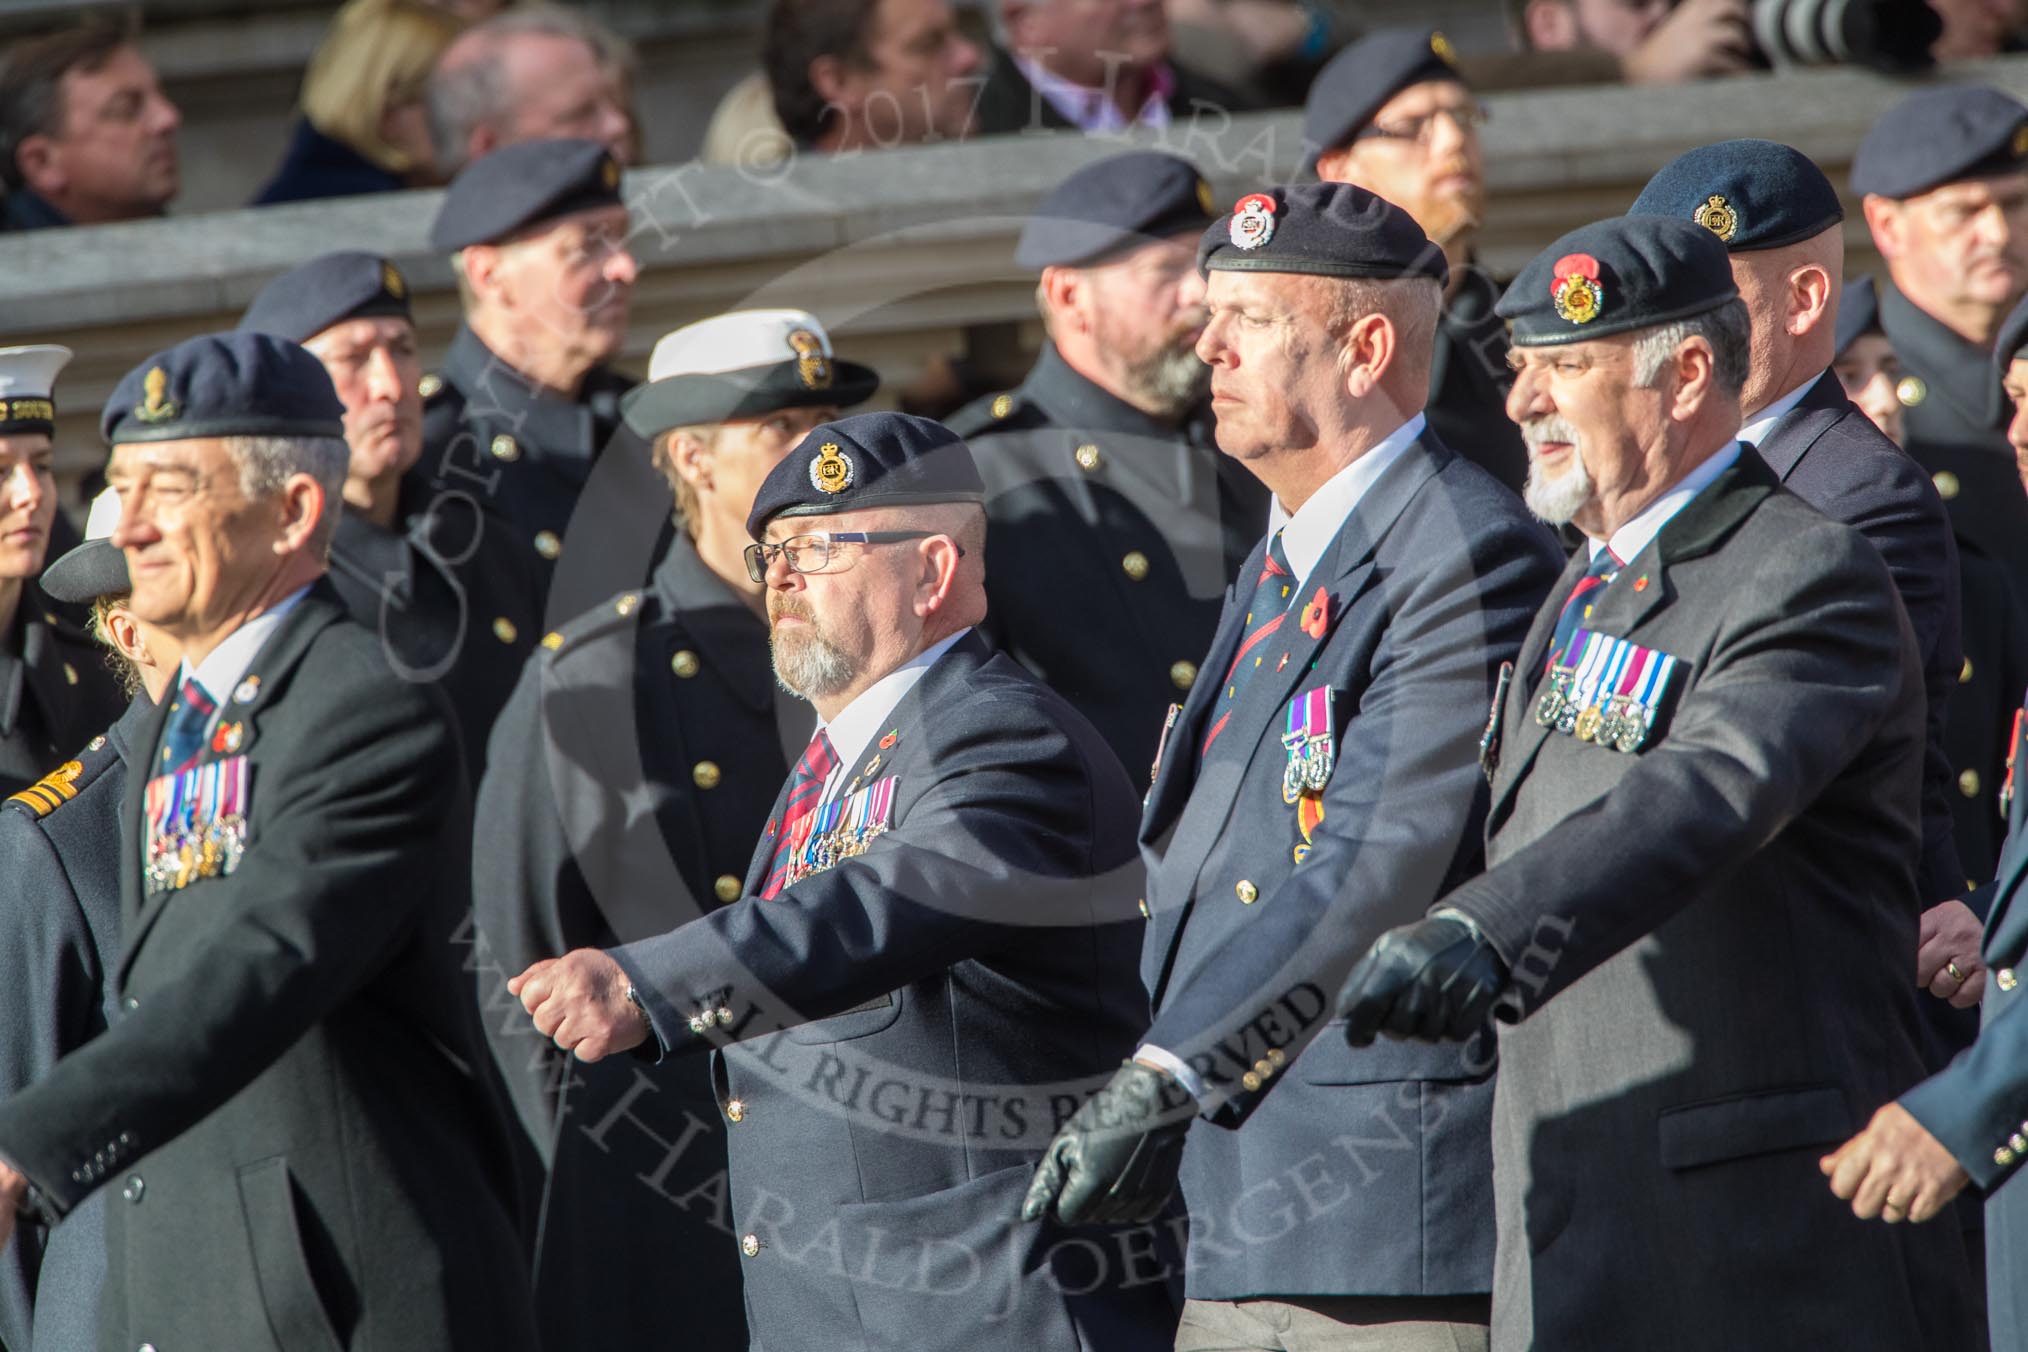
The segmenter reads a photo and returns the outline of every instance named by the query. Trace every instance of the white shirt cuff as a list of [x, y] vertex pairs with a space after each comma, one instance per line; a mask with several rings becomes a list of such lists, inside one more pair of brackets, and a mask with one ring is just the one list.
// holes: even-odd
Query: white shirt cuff
[[1135, 1051], [1134, 1059], [1151, 1063], [1165, 1071], [1178, 1081], [1192, 1097], [1202, 1102], [1205, 1096], [1205, 1085], [1201, 1076], [1184, 1062], [1165, 1050], [1150, 1044], [1144, 1044]]

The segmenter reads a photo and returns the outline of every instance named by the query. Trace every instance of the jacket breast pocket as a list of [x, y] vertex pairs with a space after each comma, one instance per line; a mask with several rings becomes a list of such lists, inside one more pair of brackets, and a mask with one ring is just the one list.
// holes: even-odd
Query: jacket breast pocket
[[239, 1168], [237, 1180], [262, 1301], [278, 1345], [290, 1352], [342, 1352], [343, 1345], [313, 1276], [298, 1211], [297, 1191], [284, 1157], [278, 1156]]
[[1832, 1085], [1759, 1092], [1682, 1105], [1664, 1110], [1658, 1118], [1659, 1160], [1665, 1168], [1680, 1170], [1778, 1151], [1836, 1144], [1852, 1135], [1857, 1125], [1842, 1088]]
[[819, 1044], [846, 1041], [871, 1035], [891, 1027], [899, 1018], [903, 1010], [904, 992], [900, 990], [879, 996], [843, 1012], [792, 1028], [786, 1033], [789, 1041], [805, 1044]]

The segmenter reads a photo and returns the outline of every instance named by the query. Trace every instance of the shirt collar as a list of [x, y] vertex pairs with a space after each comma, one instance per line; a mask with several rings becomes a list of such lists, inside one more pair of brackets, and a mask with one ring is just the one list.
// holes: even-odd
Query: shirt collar
[[[1624, 565], [1640, 553], [1675, 515], [1738, 459], [1741, 446], [1740, 440], [1734, 440], [1693, 469], [1614, 533], [1608, 542], [1616, 558]], [[1589, 555], [1593, 560], [1605, 545], [1596, 540], [1588, 540]]]
[[881, 726], [922, 676], [952, 647], [973, 630], [966, 628], [941, 640], [881, 678], [847, 705], [834, 719], [819, 723], [819, 729], [829, 737], [837, 762], [826, 781], [823, 798], [833, 797], [838, 783], [850, 769], [849, 758], [878, 734]]
[[287, 615], [311, 589], [307, 584], [244, 623], [206, 656], [193, 672], [186, 660], [182, 666], [178, 679], [194, 676], [214, 702], [222, 705], [238, 685], [261, 648]]
[[1325, 482], [1294, 514], [1289, 514], [1277, 497], [1271, 501], [1268, 527], [1270, 536], [1278, 529], [1294, 578], [1306, 579], [1371, 486], [1416, 441], [1426, 426], [1426, 416], [1419, 411], [1399, 428]]
[[1175, 75], [1165, 62], [1150, 69], [1147, 74], [1148, 95], [1131, 121], [1124, 118], [1106, 89], [1089, 87], [1065, 79], [1024, 55], [1012, 52], [1012, 59], [1037, 92], [1073, 126], [1088, 133], [1121, 131], [1133, 126], [1164, 128], [1172, 122], [1168, 100], [1175, 86]]
[[1758, 447], [1763, 445], [1776, 423], [1790, 412], [1809, 392], [1825, 372], [1820, 371], [1766, 407], [1741, 428], [1738, 441]]

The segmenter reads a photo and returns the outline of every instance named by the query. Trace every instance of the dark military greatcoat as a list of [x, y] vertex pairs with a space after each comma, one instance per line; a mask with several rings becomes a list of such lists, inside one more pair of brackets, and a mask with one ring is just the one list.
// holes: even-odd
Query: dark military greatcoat
[[13, 624], [0, 635], [0, 796], [11, 794], [34, 782], [116, 719], [125, 701], [107, 663], [105, 650], [88, 635], [73, 611], [52, 602], [33, 581], [25, 583]]
[[742, 879], [790, 761], [810, 738], [810, 706], [779, 691], [771, 671], [766, 624], [700, 559], [685, 535], [674, 543], [647, 590], [615, 597], [550, 634], [528, 665], [494, 731], [489, 769], [479, 797], [474, 870], [485, 1026], [548, 1192], [536, 1263], [538, 1308], [550, 1346], [615, 1347], [644, 1338], [715, 1352], [747, 1347], [738, 1258], [729, 1229], [724, 1131], [705, 1065], [688, 1060], [649, 1070], [626, 1057], [589, 1066], [570, 1061], [533, 1030], [503, 983], [540, 958], [662, 933], [740, 896]]
[[1213, 445], [1208, 411], [1175, 428], [1157, 422], [1075, 372], [1049, 345], [1019, 388], [959, 411], [949, 425], [970, 443], [987, 491], [986, 635], [1072, 702], [1099, 730], [1137, 783], [1145, 784], [1167, 706], [1190, 690], [1218, 619], [1225, 588], [1265, 527], [1269, 495], [1256, 478]]

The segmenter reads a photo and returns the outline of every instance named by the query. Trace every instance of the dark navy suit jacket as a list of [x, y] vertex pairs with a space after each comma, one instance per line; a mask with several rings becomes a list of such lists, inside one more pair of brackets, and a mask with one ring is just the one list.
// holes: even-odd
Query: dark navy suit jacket
[[[1391, 1043], [1353, 1051], [1326, 1021], [1335, 990], [1353, 962], [1384, 929], [1413, 919], [1479, 866], [1486, 785], [1474, 756], [1501, 663], [1513, 657], [1560, 569], [1561, 551], [1511, 492], [1427, 432], [1373, 483], [1297, 593], [1207, 759], [1200, 756], [1265, 556], [1265, 539], [1241, 572], [1196, 688], [1168, 736], [1142, 828], [1152, 914], [1142, 968], [1157, 1009], [1147, 1041], [1195, 1066], [1215, 1101], [1187, 1138], [1182, 1183], [1192, 1222], [1188, 1294], [1209, 1300], [1292, 1294], [1414, 1296], [1488, 1291], [1494, 1233], [1488, 1136], [1492, 1066], [1459, 1048]], [[1320, 687], [1332, 692], [1337, 759], [1306, 847], [1298, 809], [1283, 796], [1284, 732], [1290, 702]]]
[[1168, 1349], [1176, 1323], [1164, 1232], [1145, 1227], [1061, 1227], [1016, 1219], [1033, 1168], [1057, 1126], [1132, 1053], [1147, 1010], [1134, 970], [1142, 926], [1135, 911], [1134, 793], [1100, 735], [1065, 700], [969, 634], [926, 670], [868, 746], [835, 748], [859, 788], [894, 778], [891, 827], [864, 851], [761, 900], [775, 839], [764, 833], [739, 901], [663, 935], [612, 950], [636, 985], [664, 1053], [700, 1052], [731, 1042], [712, 1064], [728, 1126], [730, 1242], [741, 1246], [753, 1346], [775, 1352]]

